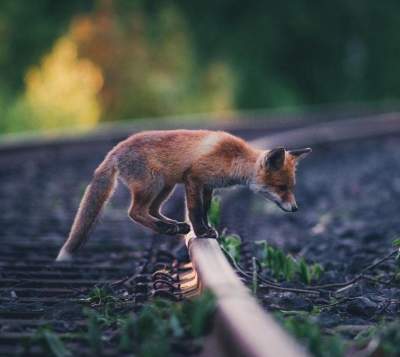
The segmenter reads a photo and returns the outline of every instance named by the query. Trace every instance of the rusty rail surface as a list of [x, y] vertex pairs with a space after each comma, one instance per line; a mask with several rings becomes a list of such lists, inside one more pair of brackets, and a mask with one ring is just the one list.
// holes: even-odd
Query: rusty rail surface
[[[259, 306], [246, 287], [241, 282], [222, 252], [216, 239], [199, 239], [190, 233], [186, 237], [187, 244], [194, 267], [198, 275], [199, 287], [210, 289], [217, 298], [217, 312], [216, 325], [213, 344], [218, 346], [221, 355], [233, 356], [273, 357], [278, 356], [290, 357], [305, 356], [309, 355]], [[292, 130], [271, 135], [255, 140], [251, 144], [265, 149], [280, 145], [289, 145], [293, 147], [305, 145], [310, 146], [321, 144], [400, 133], [400, 113], [391, 113], [366, 118], [347, 120], [328, 123]]]

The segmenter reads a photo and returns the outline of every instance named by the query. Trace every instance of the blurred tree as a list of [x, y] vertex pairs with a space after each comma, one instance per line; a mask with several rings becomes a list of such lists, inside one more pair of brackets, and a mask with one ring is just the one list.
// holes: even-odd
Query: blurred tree
[[26, 77], [26, 102], [41, 128], [50, 128], [79, 125], [92, 126], [98, 122], [101, 114], [101, 108], [97, 96], [103, 85], [103, 77], [100, 68], [93, 64], [90, 60], [78, 58], [77, 45], [67, 37], [62, 37], [57, 42], [51, 53], [43, 59], [40, 67], [30, 69]]
[[92, 10], [93, 4], [93, 0], [71, 0], [65, 1], [43, 0], [28, 1], [12, 0], [2, 0], [0, 3], [0, 91], [6, 91], [13, 95], [24, 87], [24, 76], [28, 67], [38, 62], [45, 52], [50, 49], [54, 42], [68, 27], [70, 21], [74, 14]]
[[25, 94], [20, 96], [13, 104], [9, 105], [5, 115], [7, 119], [3, 124], [3, 130], [9, 132], [24, 130], [61, 128], [70, 127], [91, 127], [97, 123], [101, 114], [101, 108], [97, 96], [103, 84], [103, 77], [100, 69], [89, 60], [78, 58], [77, 45], [67, 37], [61, 37], [56, 43], [51, 52], [43, 58], [39, 66], [31, 67], [26, 76], [26, 89]]
[[77, 43], [80, 55], [89, 59], [101, 67], [104, 77], [104, 85], [100, 94], [104, 110], [103, 117], [108, 119], [117, 119], [133, 117], [225, 110], [232, 108], [233, 89], [232, 76], [225, 64], [212, 61], [201, 70], [196, 65], [191, 46], [187, 38], [187, 25], [174, 6], [165, 5], [155, 14], [146, 13], [140, 2], [113, 2], [109, 0], [100, 0], [94, 13], [74, 18], [71, 28], [71, 38]]
[[[400, 46], [398, 26], [399, 22], [400, 2], [396, 0], [387, 0], [382, 3], [371, 0], [360, 0], [316, 1], [304, 0], [293, 2], [280, 2], [249, 0], [244, 2], [239, 0], [199, 1], [175, 0], [190, 25], [191, 35], [196, 47], [197, 57], [203, 64], [218, 58], [231, 65], [237, 77], [236, 106], [240, 108], [250, 108], [297, 104], [308, 104], [347, 101], [392, 99], [400, 99], [400, 69], [397, 63], [400, 56]], [[160, 7], [165, 1], [151, 2], [154, 8]]]
[[398, 23], [400, 2], [393, 0], [378, 3], [373, 0], [339, 0], [335, 2], [302, 0], [291, 2], [221, 0], [217, 1], [161, 0], [38, 0], [34, 1], [4, 0], [0, 2], [0, 131], [10, 127], [10, 122], [25, 123], [26, 119], [12, 120], [26, 112], [27, 96], [21, 95], [25, 75], [30, 67], [38, 64], [42, 56], [50, 51], [55, 41], [62, 36], [77, 47], [78, 53], [77, 61], [87, 59], [101, 70], [105, 82], [97, 100], [103, 111], [102, 118], [109, 119], [220, 110], [233, 108], [246, 109], [350, 101], [370, 101], [400, 98], [400, 70], [397, 64], [400, 54]]

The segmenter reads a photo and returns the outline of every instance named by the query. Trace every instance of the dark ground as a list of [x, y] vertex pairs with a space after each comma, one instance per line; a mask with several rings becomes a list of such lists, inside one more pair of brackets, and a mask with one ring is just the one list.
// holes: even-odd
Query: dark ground
[[[223, 217], [221, 227], [228, 227], [230, 232], [238, 233], [244, 241], [266, 240], [270, 244], [281, 248], [296, 257], [305, 257], [308, 262], [320, 263], [326, 269], [318, 284], [343, 282], [355, 277], [357, 273], [377, 259], [393, 251], [392, 241], [400, 236], [400, 222], [399, 218], [400, 204], [400, 137], [388, 137], [383, 139], [374, 139], [315, 147], [312, 154], [301, 162], [298, 169], [296, 195], [300, 210], [295, 213], [286, 213], [245, 189], [240, 189], [223, 200]], [[391, 259], [368, 272], [368, 276], [392, 282], [384, 284], [363, 280], [337, 296], [336, 302], [344, 298], [345, 302], [329, 307], [321, 308], [317, 318], [319, 325], [334, 333], [338, 330], [346, 330], [346, 337], [352, 337], [366, 326], [398, 317], [400, 312], [400, 281], [393, 279], [396, 272], [395, 261]], [[265, 291], [258, 296], [267, 310], [312, 311], [316, 305], [322, 306], [334, 301], [288, 292]]]

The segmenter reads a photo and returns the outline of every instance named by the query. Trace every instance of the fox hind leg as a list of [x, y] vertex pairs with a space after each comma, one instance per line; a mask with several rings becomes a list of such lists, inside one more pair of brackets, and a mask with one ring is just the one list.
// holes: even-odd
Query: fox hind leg
[[162, 188], [160, 192], [154, 199], [151, 203], [149, 208], [149, 212], [152, 216], [161, 220], [167, 221], [171, 223], [177, 223], [176, 221], [164, 216], [160, 211], [163, 203], [168, 199], [172, 192], [174, 187], [170, 186], [164, 186], [166, 187]]
[[187, 223], [183, 222], [179, 222], [169, 218], [163, 215], [160, 211], [164, 202], [169, 198], [175, 186], [165, 186], [160, 192], [154, 199], [151, 204], [149, 210], [150, 215], [163, 221], [174, 224], [178, 225], [179, 229], [179, 234], [186, 234], [190, 231], [190, 227]]
[[186, 234], [190, 230], [189, 226], [185, 227], [179, 225], [168, 221], [159, 217], [155, 217], [150, 214], [150, 208], [152, 203], [163, 188], [157, 190], [157, 185], [151, 185], [144, 189], [135, 185], [131, 185], [132, 203], [129, 212], [130, 218], [139, 223], [161, 234], [174, 235], [179, 234], [183, 234], [182, 229]]

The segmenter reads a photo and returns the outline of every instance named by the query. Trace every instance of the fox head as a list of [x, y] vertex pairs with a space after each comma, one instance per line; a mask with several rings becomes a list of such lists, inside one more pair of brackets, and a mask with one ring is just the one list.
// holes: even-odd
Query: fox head
[[261, 195], [265, 198], [274, 202], [283, 210], [287, 212], [294, 212], [298, 210], [297, 205], [293, 191], [295, 184], [295, 174], [297, 163], [311, 152], [311, 148], [306, 148], [288, 151], [283, 148], [276, 148], [269, 151], [263, 152], [257, 161], [255, 173], [253, 181], [250, 185], [251, 189]]

